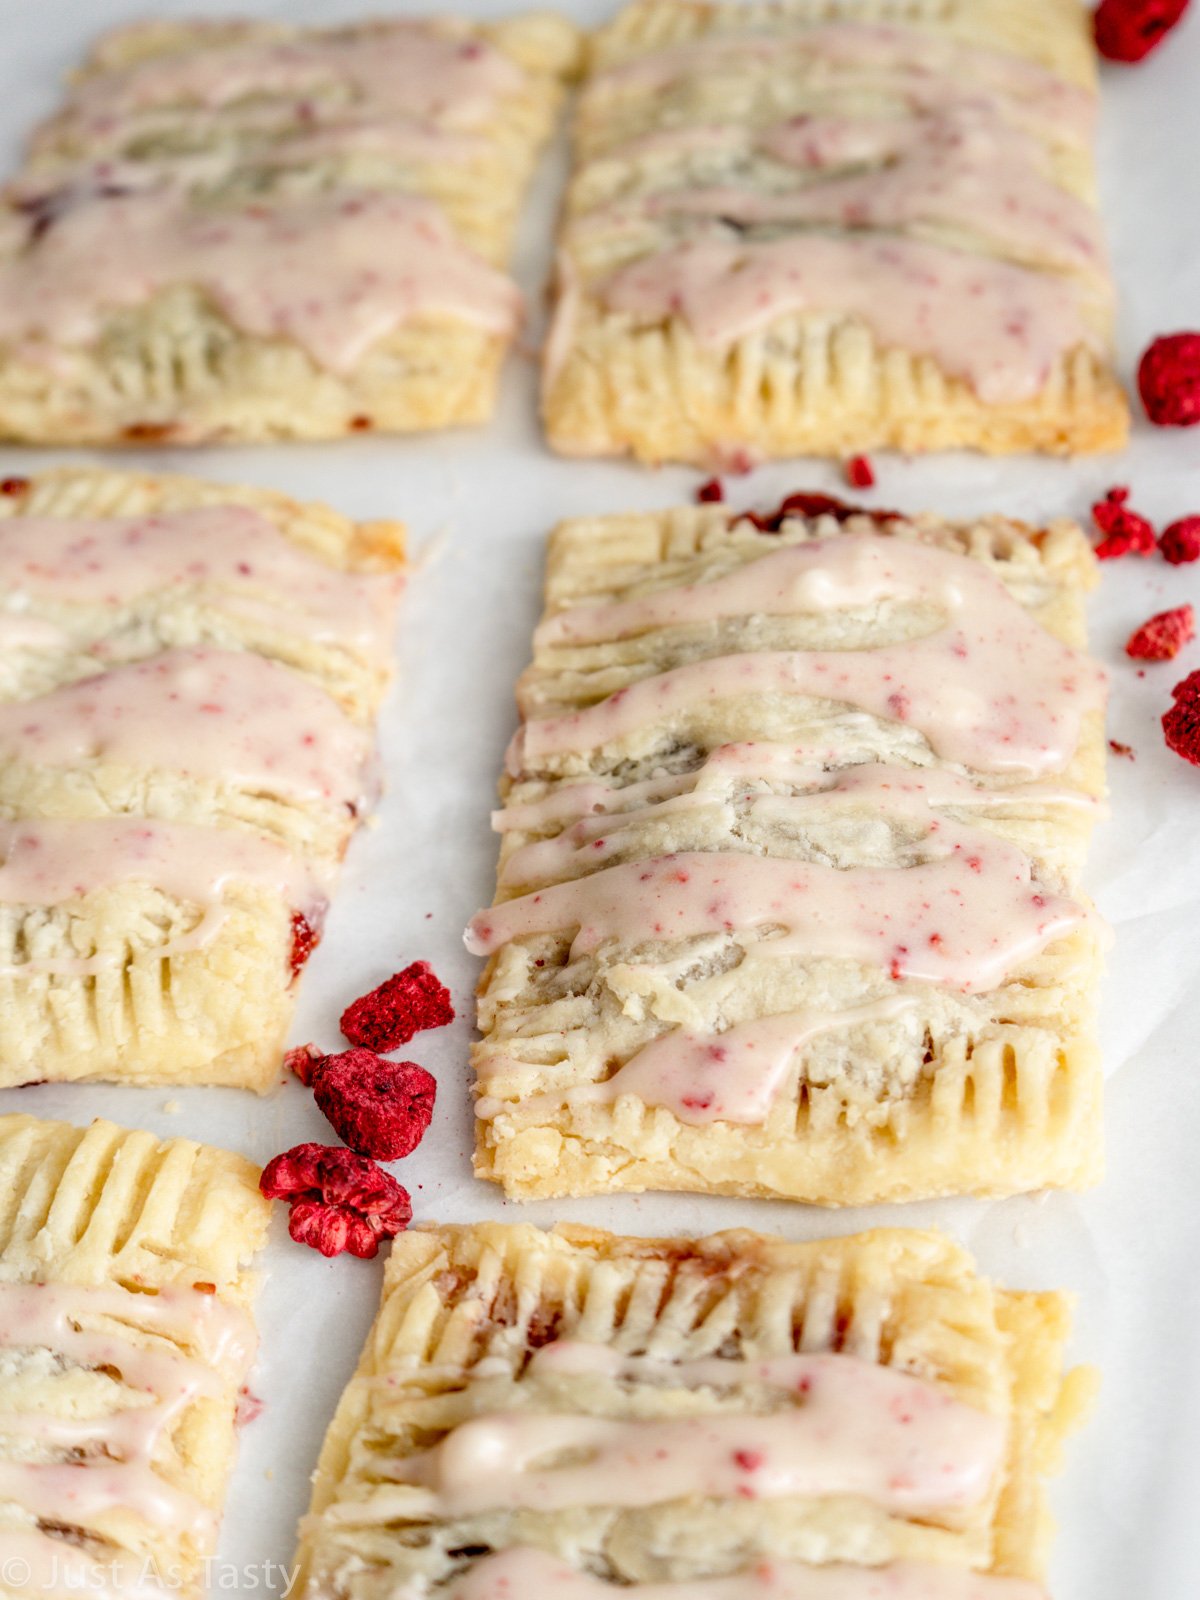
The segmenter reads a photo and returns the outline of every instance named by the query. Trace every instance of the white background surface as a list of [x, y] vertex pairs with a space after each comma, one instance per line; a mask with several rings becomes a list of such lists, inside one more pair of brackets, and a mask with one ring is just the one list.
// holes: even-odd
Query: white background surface
[[[696, 473], [555, 460], [539, 444], [531, 360], [511, 360], [496, 421], [482, 432], [331, 445], [128, 455], [128, 464], [275, 486], [355, 515], [403, 517], [418, 547], [440, 533], [440, 555], [411, 589], [400, 640], [401, 676], [381, 727], [388, 791], [377, 825], [356, 840], [322, 945], [305, 973], [293, 1039], [338, 1048], [337, 1018], [347, 1002], [414, 958], [428, 958], [453, 989], [460, 1016], [452, 1028], [419, 1036], [405, 1052], [437, 1074], [441, 1091], [433, 1128], [418, 1153], [396, 1168], [423, 1220], [575, 1219], [637, 1233], [749, 1226], [802, 1238], [881, 1222], [942, 1226], [970, 1245], [989, 1274], [1014, 1287], [1066, 1287], [1079, 1295], [1074, 1355], [1103, 1366], [1101, 1402], [1053, 1491], [1060, 1530], [1050, 1584], [1058, 1600], [1180, 1600], [1200, 1594], [1200, 995], [1200, 774], [1164, 749], [1157, 723], [1175, 681], [1200, 663], [1200, 645], [1139, 679], [1121, 649], [1128, 632], [1154, 610], [1200, 596], [1200, 569], [1129, 560], [1109, 565], [1092, 613], [1093, 648], [1114, 672], [1110, 734], [1135, 746], [1137, 762], [1111, 761], [1112, 819], [1098, 834], [1090, 884], [1117, 933], [1101, 1015], [1107, 1067], [1108, 1176], [1094, 1193], [825, 1213], [779, 1203], [651, 1196], [513, 1206], [471, 1176], [467, 1053], [475, 963], [461, 948], [461, 927], [491, 895], [495, 849], [487, 818], [502, 752], [514, 724], [511, 682], [525, 662], [538, 604], [542, 543], [549, 526], [566, 515], [666, 506], [692, 497]], [[262, 1358], [253, 1386], [266, 1410], [244, 1433], [220, 1551], [229, 1563], [288, 1562], [320, 1439], [374, 1311], [382, 1262], [332, 1261], [289, 1243], [281, 1208], [263, 1265]], [[1105, 70], [1100, 176], [1121, 297], [1120, 354], [1126, 375], [1153, 334], [1200, 324], [1200, 15], [1194, 15], [1147, 64]], [[1200, 434], [1137, 426], [1126, 456], [1078, 462], [877, 457], [877, 503], [960, 514], [998, 510], [1032, 518], [1078, 514], [1111, 483], [1131, 483], [1136, 506], [1160, 523], [1200, 508]], [[142, 15], [210, 11], [332, 22], [371, 11], [369, 0], [191, 0], [0, 0], [0, 165], [12, 169], [23, 133], [55, 104], [60, 78], [101, 28]], [[268, 1100], [203, 1088], [175, 1095], [183, 1110], [165, 1113], [168, 1091], [52, 1086], [0, 1093], [0, 1106], [84, 1122], [94, 1114], [227, 1145], [257, 1160], [329, 1131], [303, 1088], [293, 1081]], [[538, 322], [564, 154], [560, 144], [546, 163], [524, 226], [518, 265]], [[794, 487], [840, 488], [837, 467], [808, 462], [771, 466], [727, 485], [734, 504], [770, 505]], [[82, 455], [0, 450], [0, 476]], [[613, 0], [558, 0], [582, 22], [608, 16]], [[488, 0], [458, 0], [454, 9], [482, 16], [507, 9]], [[377, 1], [377, 11], [421, 13], [424, 7]]]

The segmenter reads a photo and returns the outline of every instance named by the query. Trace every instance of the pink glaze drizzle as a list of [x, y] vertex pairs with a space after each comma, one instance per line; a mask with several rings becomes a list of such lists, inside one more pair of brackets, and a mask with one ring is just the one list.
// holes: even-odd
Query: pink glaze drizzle
[[349, 644], [376, 658], [387, 657], [396, 602], [404, 580], [398, 575], [359, 574], [336, 569], [284, 536], [267, 518], [252, 508], [232, 504], [124, 518], [98, 519], [22, 517], [0, 524], [0, 592], [64, 605], [123, 606], [154, 590], [182, 586], [203, 598], [209, 590], [225, 591], [275, 616], [277, 625], [317, 640]]
[[446, 1600], [611, 1600], [615, 1592], [636, 1600], [1046, 1600], [1045, 1591], [1035, 1583], [939, 1563], [896, 1561], [879, 1567], [834, 1563], [815, 1565], [762, 1558], [746, 1569], [724, 1577], [614, 1586], [539, 1548], [514, 1546], [483, 1557], [446, 1589]]
[[360, 805], [367, 739], [327, 693], [296, 673], [254, 653], [202, 648], [175, 650], [74, 683], [37, 698], [0, 705], [0, 758], [36, 766], [71, 767], [99, 761], [144, 770], [155, 768], [301, 801]]
[[748, 939], [761, 932], [763, 955], [848, 960], [902, 977], [972, 993], [995, 989], [1022, 963], [1088, 920], [1088, 912], [1075, 902], [1045, 890], [1033, 880], [1029, 858], [1006, 840], [982, 837], [971, 851], [953, 844], [943, 857], [910, 868], [842, 870], [819, 864], [739, 853], [691, 852], [617, 865], [498, 904], [472, 918], [465, 941], [472, 953], [487, 956], [514, 939], [575, 929], [569, 959], [589, 954], [610, 940], [632, 946], [724, 934]]
[[244, 37], [211, 44], [205, 49], [159, 54], [85, 79], [76, 85], [66, 115], [94, 137], [110, 135], [138, 112], [190, 104], [213, 109], [233, 106], [257, 96], [289, 97], [293, 107], [299, 100], [308, 121], [317, 122], [376, 110], [461, 128], [485, 125], [502, 97], [520, 92], [527, 81], [518, 65], [484, 38], [452, 25], [440, 29], [421, 22], [395, 20], [355, 31], [287, 39]]
[[620, 268], [592, 287], [605, 307], [641, 323], [658, 323], [679, 315], [702, 345], [721, 349], [787, 315], [820, 311], [865, 321], [879, 345], [931, 358], [946, 372], [965, 381], [986, 405], [1019, 404], [1040, 392], [1056, 362], [1078, 348], [1096, 352], [1102, 349], [1083, 286], [1070, 278], [898, 236], [868, 233], [839, 236], [807, 232], [776, 239], [754, 240], [703, 237], [668, 248]]
[[[763, 1381], [796, 1397], [788, 1408], [760, 1414], [727, 1412], [652, 1419], [617, 1419], [577, 1413], [523, 1410], [480, 1415], [463, 1422], [433, 1448], [392, 1464], [389, 1477], [427, 1489], [429, 1513], [445, 1517], [471, 1516], [499, 1509], [558, 1509], [596, 1505], [643, 1507], [677, 1499], [857, 1496], [900, 1515], [937, 1517], [971, 1508], [985, 1497], [1004, 1454], [1006, 1428], [1002, 1419], [969, 1406], [939, 1384], [850, 1355], [779, 1356], [766, 1363], [730, 1363], [729, 1381]], [[685, 1371], [678, 1380], [689, 1387], [711, 1381], [712, 1375]]]
[[539, 629], [539, 644], [585, 645], [591, 642], [749, 614], [825, 613], [902, 601], [933, 603], [946, 614], [945, 626], [922, 637], [866, 650], [758, 652], [703, 659], [633, 683], [590, 708], [525, 724], [510, 749], [509, 770], [516, 775], [563, 753], [582, 753], [651, 724], [663, 724], [707, 703], [743, 695], [785, 692], [851, 704], [885, 720], [907, 722], [924, 734], [937, 755], [981, 770], [1034, 776], [1066, 767], [1078, 743], [1081, 718], [1103, 706], [1104, 674], [1093, 662], [1051, 636], [982, 563], [914, 540], [848, 535], [778, 550], [708, 582], [665, 590], [625, 602], [572, 607], [552, 617]]
[[23, 341], [44, 337], [63, 345], [87, 344], [98, 338], [106, 313], [145, 303], [162, 289], [191, 283], [210, 297], [232, 324], [260, 338], [294, 340], [319, 364], [339, 373], [351, 371], [382, 341], [413, 319], [450, 317], [494, 335], [509, 336], [518, 324], [520, 297], [510, 280], [459, 242], [439, 208], [424, 198], [386, 190], [338, 190], [301, 198], [206, 210], [191, 208], [176, 188], [166, 187], [71, 206], [30, 247], [0, 262], [0, 339]]
[[[149, 1523], [208, 1541], [215, 1534], [216, 1513], [193, 1495], [172, 1485], [153, 1465], [155, 1453], [186, 1410], [196, 1399], [218, 1397], [241, 1384], [253, 1358], [256, 1340], [248, 1318], [239, 1310], [193, 1289], [169, 1289], [147, 1296], [114, 1286], [0, 1283], [0, 1347], [9, 1350], [44, 1348], [69, 1365], [117, 1375], [109, 1381], [138, 1393], [138, 1404], [119, 1403], [115, 1410], [99, 1417], [58, 1418], [36, 1411], [0, 1415], [0, 1434], [71, 1453], [65, 1461], [0, 1461], [0, 1496], [43, 1520], [84, 1526], [110, 1510], [125, 1508]], [[173, 1344], [198, 1346], [197, 1358], [171, 1347], [142, 1348], [131, 1343], [121, 1324], [148, 1331]], [[31, 1545], [40, 1563], [50, 1551]]]
[[1103, 267], [1105, 258], [1099, 221], [1094, 209], [1043, 174], [1035, 141], [1000, 119], [962, 110], [942, 118], [912, 119], [798, 117], [761, 135], [760, 147], [783, 162], [813, 172], [848, 163], [859, 169], [769, 192], [722, 183], [661, 190], [585, 213], [571, 228], [575, 236], [651, 218], [694, 217], [749, 226], [824, 224], [852, 229], [901, 229], [922, 225], [975, 231], [1021, 261], [1087, 270]]
[[0, 904], [58, 905], [116, 883], [142, 879], [178, 899], [208, 906], [220, 901], [230, 885], [241, 881], [271, 891], [314, 920], [324, 906], [327, 888], [311, 868], [270, 838], [241, 829], [207, 827], [132, 816], [112, 818], [44, 819], [0, 823]]
[[581, 99], [583, 109], [616, 93], [659, 94], [695, 74], [756, 62], [797, 75], [797, 57], [810, 57], [823, 71], [822, 87], [840, 93], [866, 85], [879, 97], [987, 95], [1015, 103], [1016, 110], [1035, 120], [1044, 133], [1082, 144], [1091, 136], [1097, 99], [1092, 91], [1067, 82], [1028, 57], [969, 45], [921, 28], [847, 21], [812, 24], [785, 31], [757, 34], [712, 33], [703, 38], [634, 57], [593, 75]]

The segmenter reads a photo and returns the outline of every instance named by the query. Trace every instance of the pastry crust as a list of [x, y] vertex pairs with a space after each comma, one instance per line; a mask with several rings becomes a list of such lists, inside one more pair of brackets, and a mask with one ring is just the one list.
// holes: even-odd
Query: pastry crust
[[[33, 252], [63, 206], [118, 204], [148, 185], [184, 201], [184, 216], [201, 218], [225, 208], [316, 203], [364, 194], [412, 196], [475, 262], [504, 272], [521, 201], [538, 152], [549, 135], [579, 48], [576, 29], [556, 15], [536, 14], [480, 26], [447, 18], [315, 30], [264, 22], [151, 22], [124, 27], [100, 39], [74, 79], [66, 103], [33, 136], [27, 167], [11, 186], [0, 220], [0, 262]], [[14, 339], [0, 345], [0, 436], [40, 443], [170, 444], [277, 438], [331, 438], [368, 430], [409, 431], [480, 422], [490, 415], [510, 333], [428, 306], [399, 319], [352, 362], [336, 367], [320, 359], [281, 322], [278, 337], [243, 326], [201, 283], [166, 282], [136, 303], [105, 310], [93, 339]], [[494, 52], [504, 71], [496, 94], [471, 105], [431, 102], [412, 110], [403, 84], [366, 89], [332, 67], [309, 83], [273, 82], [263, 53], [281, 46], [299, 52], [388, 45], [389, 29], [416, 29], [453, 52]], [[239, 92], [188, 93], [187, 68], [216, 57]], [[158, 68], [180, 72], [185, 84], [173, 95], [134, 92]]]
[[[319, 711], [347, 754], [336, 793], [300, 793], [264, 786], [255, 770], [204, 771], [188, 767], [188, 725], [155, 756], [136, 752], [125, 759], [84, 754], [61, 765], [17, 755], [0, 772], [0, 829], [13, 825], [103, 827], [136, 818], [182, 831], [219, 859], [223, 848], [269, 854], [299, 898], [231, 862], [219, 896], [197, 896], [159, 878], [114, 875], [65, 900], [0, 897], [0, 1003], [7, 1019], [0, 1051], [0, 1085], [47, 1079], [101, 1079], [145, 1083], [214, 1083], [266, 1090], [274, 1086], [305, 949], [298, 914], [318, 937], [324, 904], [370, 785], [371, 724], [390, 675], [390, 633], [403, 570], [403, 529], [394, 522], [354, 523], [319, 505], [304, 505], [268, 491], [89, 468], [65, 468], [27, 480], [8, 480], [0, 500], [0, 541], [25, 518], [65, 519], [86, 538], [91, 520], [255, 513], [251, 521], [299, 558], [287, 592], [274, 588], [271, 573], [240, 588], [221, 576], [150, 583], [116, 601], [99, 590], [89, 599], [18, 584], [0, 621], [48, 629], [49, 639], [5, 646], [0, 701], [44, 706], [83, 679], [109, 684], [140, 664], [195, 659], [216, 651], [234, 677], [251, 669]], [[338, 588], [316, 624], [305, 619], [306, 588], [360, 578], [369, 580], [371, 607], [338, 615]], [[196, 554], [203, 559], [205, 528], [196, 529]]]
[[[0, 1116], [0, 1309], [5, 1354], [0, 1379], [0, 1472], [7, 1483], [0, 1538], [7, 1558], [0, 1589], [6, 1597], [69, 1590], [90, 1572], [135, 1574], [151, 1563], [179, 1593], [200, 1595], [202, 1559], [210, 1555], [235, 1449], [234, 1413], [254, 1355], [252, 1259], [265, 1242], [270, 1207], [258, 1192], [256, 1168], [233, 1154], [180, 1139], [159, 1143], [151, 1134], [96, 1120], [87, 1130], [22, 1115]], [[53, 1462], [72, 1462], [75, 1485], [55, 1502]]]
[[[879, 447], [1074, 454], [1120, 448], [1128, 432], [1127, 404], [1111, 365], [1112, 288], [1096, 215], [1090, 127], [1094, 110], [1095, 60], [1086, 11], [1078, 1], [929, 5], [784, 0], [782, 5], [636, 0], [591, 40], [586, 80], [575, 121], [575, 163], [559, 250], [557, 312], [545, 353], [543, 404], [548, 442], [563, 454], [632, 454], [641, 460], [714, 464], [796, 454], [848, 455]], [[625, 302], [612, 285], [635, 267], [654, 268], [714, 242], [733, 251], [729, 273], [755, 271], [759, 255], [813, 233], [835, 246], [895, 241], [923, 252], [911, 273], [996, 272], [996, 299], [965, 303], [962, 321], [986, 335], [1007, 320], [1002, 297], [1019, 297], [1025, 310], [1043, 294], [1062, 297], [1029, 382], [995, 394], [950, 362], [945, 345], [916, 348], [867, 319], [888, 295], [888, 276], [878, 271], [861, 307], [822, 307], [815, 287], [801, 310], [784, 305], [752, 325], [705, 332], [680, 302], [692, 267], [683, 266], [669, 312], [645, 299]], [[855, 64], [819, 42], [824, 32], [848, 25], [920, 42], [911, 74], [877, 58]], [[806, 129], [834, 147], [786, 155], [778, 139]], [[955, 314], [939, 289], [933, 319], [947, 324]], [[1032, 89], [1019, 76], [1032, 71], [1054, 75]], [[981, 98], [991, 106], [985, 131], [976, 121]], [[946, 152], [942, 133], [965, 116]], [[837, 284], [854, 268], [831, 268]], [[1077, 343], [1060, 332], [1073, 322]]]
[[[876, 1564], [904, 1559], [965, 1564], [982, 1572], [1034, 1578], [1045, 1563], [1048, 1528], [1041, 1483], [1079, 1409], [1087, 1377], [1061, 1371], [1069, 1308], [1061, 1295], [1000, 1292], [976, 1275], [971, 1258], [942, 1235], [897, 1229], [799, 1245], [743, 1231], [699, 1239], [629, 1239], [566, 1224], [547, 1234], [528, 1226], [483, 1225], [413, 1230], [392, 1247], [379, 1316], [327, 1435], [301, 1540], [299, 1595], [326, 1600], [375, 1600], [390, 1593], [439, 1596], [476, 1561], [515, 1545], [536, 1546], [618, 1584], [720, 1576], [760, 1559]], [[886, 1512], [862, 1499], [671, 1500], [641, 1509], [498, 1510], [446, 1518], [422, 1505], [422, 1492], [397, 1481], [388, 1464], [431, 1447], [471, 1416], [512, 1410], [573, 1411], [611, 1417], [669, 1417], [696, 1410], [773, 1408], [790, 1402], [719, 1391], [592, 1376], [554, 1387], [528, 1365], [535, 1352], [561, 1340], [584, 1341], [664, 1364], [715, 1357], [736, 1361], [836, 1352], [933, 1380], [960, 1400], [1006, 1420], [1005, 1462], [984, 1499], [954, 1529]]]
[[[753, 1194], [841, 1206], [949, 1193], [999, 1193], [1092, 1183], [1099, 1174], [1101, 1079], [1093, 1010], [1104, 936], [1078, 886], [1103, 784], [1103, 713], [1086, 710], [1069, 764], [1040, 783], [1014, 785], [1014, 775], [972, 770], [937, 753], [917, 726], [793, 689], [701, 697], [673, 713], [658, 713], [653, 688], [686, 662], [762, 660], [753, 652], [862, 649], [927, 632], [933, 622], [921, 604], [728, 616], [570, 644], [554, 634], [554, 620], [575, 606], [670, 594], [753, 571], [753, 562], [843, 536], [900, 539], [979, 560], [1048, 634], [1076, 648], [1084, 644], [1083, 597], [1095, 565], [1082, 532], [1065, 522], [1040, 531], [997, 517], [970, 524], [794, 517], [767, 533], [718, 506], [568, 522], [551, 537], [545, 618], [517, 696], [524, 719], [569, 717], [651, 680], [646, 720], [545, 752], [517, 734], [504, 781], [498, 906], [632, 862], [656, 871], [683, 854], [712, 851], [873, 870], [916, 868], [925, 856], [904, 822], [887, 822], [871, 792], [846, 786], [909, 771], [921, 782], [963, 781], [962, 804], [935, 802], [935, 811], [1016, 848], [1040, 889], [1085, 908], [1084, 919], [971, 992], [861, 960], [779, 953], [732, 912], [724, 933], [602, 935], [576, 948], [578, 911], [498, 943], [480, 983], [476, 1171], [519, 1199], [649, 1189]], [[703, 1114], [707, 1102], [647, 1093], [629, 1063], [660, 1041], [692, 1036], [727, 1044], [756, 1021], [815, 1013], [834, 1026], [798, 1042], [759, 1114]], [[764, 756], [781, 742], [808, 752], [823, 777], [770, 767]], [[740, 1067], [687, 1081], [736, 1094]], [[748, 752], [744, 770], [716, 765], [729, 750]]]

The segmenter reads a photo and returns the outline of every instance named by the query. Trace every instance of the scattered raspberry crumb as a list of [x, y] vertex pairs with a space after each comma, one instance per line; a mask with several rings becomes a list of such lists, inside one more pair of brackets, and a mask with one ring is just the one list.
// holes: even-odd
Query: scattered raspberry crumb
[[290, 967], [293, 976], [297, 976], [320, 941], [320, 934], [302, 913], [294, 912], [291, 919], [291, 934]]
[[253, 1422], [266, 1410], [264, 1402], [250, 1391], [248, 1387], [243, 1386], [240, 1390], [235, 1412], [235, 1423], [239, 1426], [243, 1426]]
[[872, 465], [868, 457], [864, 455], [857, 455], [846, 461], [844, 470], [847, 483], [852, 487], [860, 489], [868, 489], [874, 487], [876, 479]]
[[1172, 564], [1186, 564], [1200, 559], [1200, 516], [1192, 515], [1173, 522], [1164, 530], [1159, 540], [1159, 549], [1165, 560]]
[[1109, 739], [1108, 744], [1110, 749], [1115, 755], [1132, 760], [1136, 760], [1136, 753], [1133, 747], [1125, 743], [1120, 742], [1114, 739]]
[[29, 489], [29, 479], [22, 477], [7, 477], [0, 481], [0, 494], [7, 496], [15, 497], [23, 495]]
[[454, 1020], [455, 1014], [448, 989], [439, 981], [428, 962], [417, 961], [387, 980], [372, 992], [352, 1002], [340, 1019], [341, 1031], [351, 1043], [378, 1052], [394, 1050], [408, 1043], [418, 1032], [443, 1026]]
[[286, 1050], [283, 1061], [284, 1069], [293, 1073], [307, 1088], [312, 1086], [315, 1069], [325, 1058], [322, 1052], [312, 1043]]
[[1182, 647], [1195, 636], [1195, 619], [1192, 604], [1184, 604], [1178, 607], [1166, 610], [1153, 616], [1133, 633], [1126, 644], [1126, 653], [1135, 659], [1161, 661], [1173, 659]]
[[1200, 333], [1185, 331], [1157, 338], [1149, 346], [1140, 361], [1137, 376], [1138, 389], [1147, 415], [1151, 422], [1160, 426], [1186, 427], [1200, 423]]
[[1129, 487], [1119, 486], [1109, 490], [1103, 499], [1092, 506], [1092, 517], [1097, 528], [1104, 536], [1094, 549], [1098, 559], [1113, 559], [1132, 554], [1144, 556], [1153, 554], [1157, 546], [1153, 527], [1146, 519], [1127, 507]]
[[1107, 60], [1135, 64], [1145, 58], [1180, 20], [1187, 8], [1188, 0], [1102, 0], [1094, 14], [1094, 32], [1098, 50]]
[[436, 1096], [436, 1079], [416, 1063], [387, 1061], [367, 1049], [354, 1048], [325, 1058], [315, 1065], [312, 1076], [315, 1101], [339, 1137], [357, 1154], [391, 1162], [408, 1155], [418, 1146], [431, 1122]]
[[723, 502], [725, 497], [723, 486], [719, 478], [713, 477], [701, 484], [696, 492], [696, 499], [698, 503], [716, 503]]
[[364, 1260], [376, 1256], [379, 1242], [403, 1231], [411, 1219], [411, 1200], [401, 1185], [373, 1161], [341, 1148], [305, 1142], [273, 1158], [260, 1177], [260, 1191], [269, 1199], [284, 1199], [290, 1204], [289, 1233], [296, 1242], [308, 1244], [329, 1258], [346, 1251]]

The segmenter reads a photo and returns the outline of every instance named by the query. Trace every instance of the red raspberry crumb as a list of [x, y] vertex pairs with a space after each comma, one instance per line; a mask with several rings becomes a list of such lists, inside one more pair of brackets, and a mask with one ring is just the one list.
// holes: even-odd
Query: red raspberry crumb
[[698, 503], [719, 503], [725, 501], [724, 488], [719, 478], [713, 477], [701, 484], [696, 492], [696, 499]]
[[291, 935], [290, 966], [293, 977], [297, 975], [308, 960], [320, 939], [320, 933], [302, 913], [294, 912], [291, 919]]
[[1108, 740], [1109, 749], [1117, 756], [1131, 760], [1136, 760], [1136, 752], [1132, 746], [1113, 739]]
[[1186, 564], [1200, 559], [1200, 516], [1192, 515], [1178, 520], [1167, 527], [1159, 538], [1159, 549], [1165, 560], [1172, 564]]
[[1138, 389], [1149, 421], [1160, 426], [1186, 427], [1200, 423], [1200, 333], [1186, 331], [1156, 338], [1142, 355], [1137, 374]]
[[439, 981], [426, 961], [418, 961], [387, 980], [372, 992], [352, 1002], [340, 1019], [341, 1030], [350, 1043], [380, 1052], [394, 1050], [406, 1044], [420, 1031], [443, 1026], [454, 1020], [455, 1014], [448, 989]]
[[286, 1199], [290, 1206], [289, 1229], [292, 1239], [309, 1245], [329, 1257], [348, 1251], [359, 1258], [374, 1258], [381, 1239], [391, 1238], [406, 1228], [411, 1218], [411, 1202], [405, 1189], [373, 1161], [345, 1149], [306, 1142], [275, 1157], [262, 1172], [259, 1189], [269, 1199]]
[[436, 1095], [436, 1080], [416, 1063], [384, 1060], [368, 1049], [355, 1048], [323, 1058], [312, 1072], [315, 1102], [340, 1138], [357, 1154], [391, 1162], [408, 1155], [418, 1146], [431, 1121]]
[[1188, 0], [1101, 0], [1093, 18], [1096, 43], [1101, 55], [1112, 62], [1136, 63], [1145, 58], [1180, 20], [1187, 8]]
[[24, 495], [29, 487], [29, 479], [22, 477], [7, 477], [0, 481], [0, 494], [7, 496], [16, 497]]
[[864, 455], [857, 455], [846, 461], [844, 469], [847, 483], [852, 487], [860, 489], [869, 489], [875, 485], [875, 477], [872, 465], [868, 457]]
[[310, 1043], [287, 1051], [284, 1056], [283, 1063], [285, 1069], [290, 1071], [307, 1087], [311, 1087], [315, 1070], [325, 1058], [322, 1052], [314, 1044]]
[[1174, 704], [1162, 717], [1165, 740], [1169, 748], [1191, 763], [1200, 765], [1200, 671], [1194, 671], [1172, 689]]
[[1133, 633], [1126, 644], [1126, 653], [1136, 659], [1160, 661], [1173, 659], [1185, 644], [1195, 637], [1195, 619], [1192, 604], [1184, 604], [1178, 607], [1161, 612], [1153, 616]]
[[1092, 517], [1097, 528], [1104, 536], [1094, 549], [1098, 559], [1113, 559], [1132, 554], [1144, 556], [1153, 554], [1156, 548], [1156, 539], [1153, 527], [1146, 519], [1126, 506], [1130, 490], [1123, 485], [1109, 490], [1104, 498], [1092, 506]]

